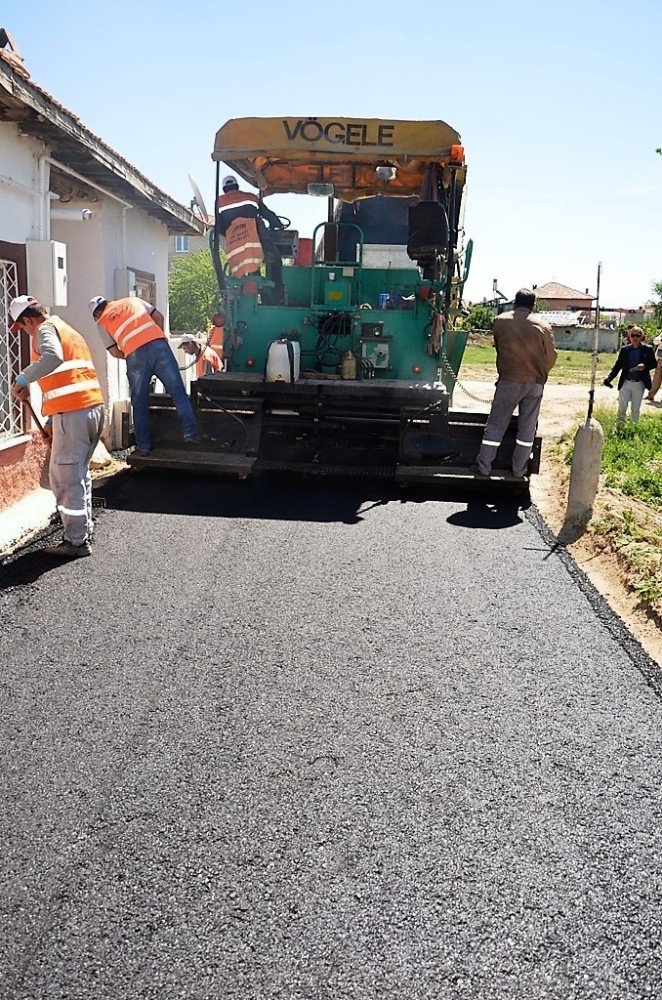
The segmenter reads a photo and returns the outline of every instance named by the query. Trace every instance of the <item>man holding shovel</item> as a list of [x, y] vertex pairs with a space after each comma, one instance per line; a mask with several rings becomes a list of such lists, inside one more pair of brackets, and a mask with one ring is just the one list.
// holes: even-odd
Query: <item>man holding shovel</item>
[[22, 402], [29, 404], [30, 383], [37, 381], [43, 393], [42, 414], [48, 418], [44, 431], [52, 440], [50, 466], [50, 486], [55, 496], [64, 530], [64, 539], [58, 545], [47, 547], [42, 551], [57, 557], [74, 558], [91, 555], [90, 540], [93, 528], [92, 515], [92, 491], [89, 464], [103, 428], [104, 420], [103, 399], [97, 375], [88, 346], [82, 336], [57, 315], [49, 316], [45, 307], [33, 297], [22, 295], [12, 300], [8, 309], [13, 322], [12, 333], [22, 329], [31, 337], [32, 356], [37, 358], [18, 375], [12, 387], [12, 394]]

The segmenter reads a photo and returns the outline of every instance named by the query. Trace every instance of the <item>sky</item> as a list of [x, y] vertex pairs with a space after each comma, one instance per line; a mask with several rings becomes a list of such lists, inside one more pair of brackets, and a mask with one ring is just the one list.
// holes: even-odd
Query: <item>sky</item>
[[[195, 178], [211, 211], [216, 172], [211, 157], [215, 133], [228, 119], [246, 116], [324, 116], [444, 120], [461, 134], [467, 157], [466, 233], [474, 242], [473, 264], [464, 295], [473, 302], [491, 297], [493, 279], [508, 299], [519, 288], [554, 280], [594, 295], [598, 262], [602, 262], [601, 301], [604, 308], [638, 307], [650, 298], [652, 281], [662, 280], [662, 157], [654, 152], [662, 143], [662, 109], [659, 64], [662, 11], [661, 0], [560, 0], [546, 5], [530, 0], [421, 0], [416, 4], [379, 0], [338, 0], [324, 5], [305, 0], [242, 3], [102, 0], [93, 3], [14, 0], [4, 8], [1, 23], [13, 37], [34, 80], [167, 193], [188, 205], [192, 196], [187, 173]], [[266, 203], [289, 216], [304, 237], [326, 216], [326, 200], [278, 196]]]

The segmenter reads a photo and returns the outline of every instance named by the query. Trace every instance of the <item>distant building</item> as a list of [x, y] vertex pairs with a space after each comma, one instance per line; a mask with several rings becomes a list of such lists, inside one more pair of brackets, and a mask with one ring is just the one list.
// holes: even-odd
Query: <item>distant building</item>
[[594, 297], [589, 294], [587, 289], [584, 293], [560, 283], [552, 281], [540, 286], [533, 285], [533, 290], [538, 300], [544, 302], [548, 311], [568, 311], [573, 310], [590, 312], [593, 306]]
[[169, 240], [168, 257], [168, 262], [169, 270], [175, 260], [184, 258], [193, 253], [205, 250], [209, 250], [209, 241], [207, 235], [203, 235], [199, 234], [182, 234], [172, 235]]

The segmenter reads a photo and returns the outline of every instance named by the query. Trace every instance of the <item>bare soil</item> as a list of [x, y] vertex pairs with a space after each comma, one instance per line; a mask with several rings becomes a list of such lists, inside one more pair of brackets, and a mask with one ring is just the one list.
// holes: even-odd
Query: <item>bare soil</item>
[[[531, 497], [549, 527], [589, 578], [594, 586], [624, 622], [652, 659], [662, 666], [662, 622], [659, 616], [644, 606], [631, 586], [631, 575], [625, 560], [612, 550], [606, 541], [588, 531], [576, 536], [563, 533], [569, 475], [569, 470], [556, 456], [553, 439], [570, 428], [575, 429], [585, 419], [588, 401], [588, 388], [583, 385], [547, 385], [542, 403], [539, 429], [544, 438], [540, 475], [531, 478]], [[472, 394], [481, 398], [480, 404], [457, 388], [452, 402], [455, 408], [488, 412], [494, 388], [493, 382], [476, 378], [476, 373], [468, 372], [470, 379], [462, 378], [462, 384]], [[607, 488], [601, 488], [599, 498], [600, 505], [626, 506], [641, 513], [644, 509], [649, 517], [662, 518], [645, 505]], [[617, 393], [600, 385], [596, 390], [596, 405], [617, 405]]]

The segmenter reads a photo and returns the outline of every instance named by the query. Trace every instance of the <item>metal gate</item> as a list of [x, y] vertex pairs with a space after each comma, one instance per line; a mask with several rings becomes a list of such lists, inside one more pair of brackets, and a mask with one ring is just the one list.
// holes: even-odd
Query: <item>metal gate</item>
[[23, 407], [11, 394], [11, 385], [21, 368], [21, 333], [14, 334], [10, 332], [11, 320], [9, 313], [9, 302], [18, 295], [18, 268], [14, 261], [0, 259], [0, 443], [25, 433]]

